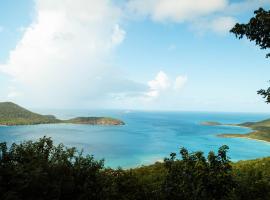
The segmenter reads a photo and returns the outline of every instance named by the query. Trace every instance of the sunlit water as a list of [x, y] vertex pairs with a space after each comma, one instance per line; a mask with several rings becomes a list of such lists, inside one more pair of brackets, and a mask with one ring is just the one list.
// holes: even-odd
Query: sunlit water
[[270, 115], [264, 114], [247, 114], [225, 113], [207, 113], [185, 112], [153, 112], [107, 111], [97, 111], [63, 110], [61, 111], [43, 111], [44, 114], [54, 114], [60, 118], [69, 118], [77, 116], [110, 116], [122, 119], [127, 124], [124, 126], [101, 126], [79, 125], [64, 124], [42, 125], [26, 126], [0, 127], [0, 141], [6, 141], [10, 144], [13, 142], [18, 142], [31, 139], [35, 140], [45, 135], [53, 138], [56, 143], [63, 143], [69, 146], [74, 146], [80, 149], [84, 149], [85, 153], [93, 154], [98, 159], [105, 158], [105, 165], [112, 167], [133, 167], [150, 164], [167, 156], [172, 152], [178, 152], [179, 147], [185, 147], [191, 151], [201, 150], [207, 153], [211, 150], [217, 150], [221, 145], [225, 144], [230, 147], [229, 155], [233, 161], [257, 158], [266, 156], [270, 156], [270, 143], [255, 141], [247, 139], [233, 138], [220, 138], [215, 135], [225, 133], [247, 133], [251, 131], [247, 128], [224, 126], [206, 126], [199, 124], [204, 121], [216, 121], [224, 123], [238, 123], [250, 121], [255, 121], [270, 118]]

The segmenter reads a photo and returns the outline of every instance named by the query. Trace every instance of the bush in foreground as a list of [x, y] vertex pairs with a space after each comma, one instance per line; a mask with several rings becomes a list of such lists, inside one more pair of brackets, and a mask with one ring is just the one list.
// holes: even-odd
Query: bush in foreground
[[222, 146], [216, 155], [211, 151], [206, 159], [202, 152], [189, 153], [185, 148], [180, 150], [181, 159], [177, 159], [176, 153], [173, 153], [161, 163], [128, 170], [104, 168], [104, 160], [96, 161], [93, 156], [85, 156], [74, 148], [68, 148], [61, 144], [55, 146], [50, 138], [44, 137], [35, 142], [30, 141], [19, 144], [12, 144], [9, 148], [6, 143], [0, 143], [0, 199], [7, 200], [16, 199], [39, 200], [48, 199], [115, 199], [119, 200], [148, 199], [171, 199], [198, 200], [247, 199], [270, 199], [270, 174], [269, 169], [270, 163], [270, 159], [241, 162], [236, 164], [232, 164], [227, 157], [228, 146]]

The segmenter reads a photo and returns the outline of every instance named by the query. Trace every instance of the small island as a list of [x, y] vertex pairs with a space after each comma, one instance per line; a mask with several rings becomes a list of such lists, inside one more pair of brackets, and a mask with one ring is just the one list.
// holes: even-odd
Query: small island
[[26, 125], [48, 124], [64, 123], [75, 124], [101, 125], [122, 125], [126, 124], [123, 121], [109, 117], [79, 117], [67, 120], [61, 120], [52, 115], [43, 115], [32, 112], [14, 103], [10, 102], [3, 102], [1, 103], [0, 104], [0, 125], [5, 126]]
[[[245, 138], [263, 141], [270, 142], [270, 119], [267, 119], [262, 121], [256, 122], [247, 122], [239, 124], [227, 124], [225, 125], [232, 126], [236, 126], [249, 128], [253, 130], [252, 132], [245, 134], [219, 134], [218, 137], [235, 138], [235, 137], [240, 138]], [[218, 122], [203, 122], [202, 125], [214, 126], [219, 125], [224, 125]]]

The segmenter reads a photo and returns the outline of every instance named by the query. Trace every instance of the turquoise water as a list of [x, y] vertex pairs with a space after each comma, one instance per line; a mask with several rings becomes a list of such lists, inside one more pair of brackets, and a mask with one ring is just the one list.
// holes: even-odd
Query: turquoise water
[[0, 127], [0, 141], [7, 141], [9, 144], [13, 142], [18, 142], [30, 139], [34, 140], [45, 135], [53, 138], [56, 143], [63, 143], [69, 146], [75, 146], [81, 149], [83, 148], [85, 153], [93, 154], [98, 159], [105, 158], [105, 162], [106, 166], [115, 167], [119, 166], [126, 167], [133, 167], [150, 164], [167, 156], [172, 152], [177, 152], [180, 147], [185, 147], [191, 151], [195, 151], [200, 150], [206, 153], [212, 150], [217, 150], [221, 145], [225, 144], [230, 147], [229, 155], [233, 161], [257, 158], [266, 156], [270, 156], [270, 143], [255, 141], [246, 139], [232, 138], [220, 138], [215, 135], [222, 133], [248, 133], [250, 130], [246, 128], [223, 126], [204, 126], [199, 123], [206, 121], [216, 121], [224, 123], [238, 123], [250, 121], [256, 121], [269, 118], [268, 114], [250, 114], [228, 113], [208, 113], [186, 112], [156, 112], [112, 111], [90, 111], [70, 110], [60, 111], [53, 110], [49, 111], [41, 111], [45, 114], [54, 114], [60, 118], [70, 118], [76, 116], [110, 116], [122, 119], [126, 122], [126, 126], [98, 126], [61, 124], [47, 125]]

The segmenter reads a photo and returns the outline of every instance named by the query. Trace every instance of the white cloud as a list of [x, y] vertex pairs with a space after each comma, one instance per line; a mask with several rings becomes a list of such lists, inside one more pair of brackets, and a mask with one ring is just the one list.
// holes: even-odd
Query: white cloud
[[131, 12], [132, 13], [138, 16], [150, 17], [153, 20], [159, 22], [163, 22], [180, 23], [187, 22], [197, 33], [201, 34], [207, 31], [215, 32], [215, 33], [223, 35], [229, 31], [233, 26], [236, 22], [236, 16], [244, 12], [249, 11], [253, 11], [258, 8], [262, 6], [270, 6], [270, 0], [245, 0], [237, 2], [231, 2], [228, 0], [130, 0], [128, 3], [128, 7]]
[[167, 21], [178, 22], [189, 21], [196, 18], [211, 14], [212, 13], [223, 10], [228, 4], [228, 0], [130, 0], [128, 6], [131, 11], [140, 15], [145, 15], [150, 16], [153, 20], [158, 21]]
[[231, 17], [220, 17], [215, 19], [211, 22], [211, 23], [209, 28], [218, 33], [225, 34], [223, 33], [228, 33], [231, 28], [233, 28], [233, 27], [236, 23], [236, 19], [235, 19]]
[[194, 21], [191, 27], [193, 30], [197, 30], [195, 31], [200, 34], [204, 34], [206, 32], [211, 31], [216, 33], [222, 35], [228, 34], [230, 30], [236, 23], [237, 22], [235, 18], [227, 16], [223, 16], [221, 17], [217, 17], [213, 19], [202, 19]]
[[154, 80], [149, 81], [148, 84], [151, 90], [166, 90], [170, 85], [170, 81], [167, 75], [168, 74], [166, 74], [162, 71], [160, 71], [157, 75]]
[[134, 88], [133, 92], [125, 93], [127, 92], [119, 93], [112, 93], [110, 96], [111, 102], [116, 108], [137, 109], [158, 109], [156, 110], [172, 109], [174, 106], [179, 107], [179, 100], [183, 98], [184, 87], [188, 80], [187, 76], [180, 75], [175, 77], [174, 76], [170, 76], [163, 71], [159, 71], [153, 79], [145, 83], [141, 84], [136, 83], [137, 90]]
[[183, 88], [183, 87], [186, 83], [188, 79], [187, 76], [178, 76], [178, 78], [177, 76], [174, 84], [174, 88], [175, 90], [179, 90]]
[[236, 21], [234, 17], [228, 16], [223, 16], [225, 11], [229, 9], [230, 5], [228, 0], [130, 0], [128, 6], [131, 12], [144, 16], [150, 16], [154, 21], [163, 22], [168, 22], [179, 23], [188, 22], [192, 28], [192, 29], [201, 34], [207, 31], [211, 31], [219, 34], [223, 34], [227, 32], [232, 28]]
[[7, 101], [8, 100], [12, 100], [16, 99], [21, 96], [21, 93], [18, 91], [17, 90], [15, 87], [10, 86], [8, 89]]
[[122, 43], [125, 38], [126, 32], [122, 29], [121, 28], [119, 25], [120, 24], [116, 24], [114, 28], [113, 34], [112, 37], [112, 44], [117, 45], [121, 43]]
[[[78, 100], [83, 99], [87, 101], [104, 96], [113, 85], [119, 83], [114, 79], [121, 78], [117, 69], [110, 66], [111, 57], [115, 47], [121, 43], [125, 37], [125, 31], [120, 27], [121, 17], [121, 10], [113, 5], [110, 0], [36, 0], [36, 17], [32, 24], [24, 30], [24, 34], [14, 50], [10, 52], [9, 57], [5, 64], [0, 66], [1, 71], [10, 75], [20, 87], [20, 93], [28, 98], [29, 102], [33, 101], [39, 105], [51, 105], [55, 106], [73, 103], [79, 103]], [[8, 96], [16, 96], [14, 92]], [[117, 78], [112, 79], [113, 76]]]
[[234, 2], [229, 5], [228, 6], [225, 11], [226, 13], [235, 15], [243, 12], [252, 12], [260, 7], [270, 6], [270, 1], [268, 0], [243, 0], [245, 1]]
[[166, 93], [166, 95], [170, 95], [170, 93], [174, 93], [179, 91], [183, 88], [186, 83], [188, 79], [187, 76], [178, 76], [174, 79], [168, 77], [168, 76], [165, 72], [161, 71], [160, 71], [153, 80], [152, 80], [148, 82], [149, 90], [146, 94], [146, 97], [154, 98], [160, 97], [162, 94]]

